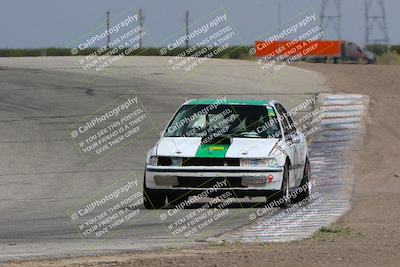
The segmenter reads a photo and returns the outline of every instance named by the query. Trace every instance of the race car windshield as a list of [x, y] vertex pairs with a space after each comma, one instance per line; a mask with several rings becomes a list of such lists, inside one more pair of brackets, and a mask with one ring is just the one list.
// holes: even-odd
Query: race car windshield
[[281, 133], [279, 124], [276, 118], [276, 114], [271, 106], [241, 105], [228, 105], [184, 105], [177, 113], [167, 128], [165, 135], [167, 137], [194, 137], [217, 136], [239, 137], [246, 138], [281, 138]]

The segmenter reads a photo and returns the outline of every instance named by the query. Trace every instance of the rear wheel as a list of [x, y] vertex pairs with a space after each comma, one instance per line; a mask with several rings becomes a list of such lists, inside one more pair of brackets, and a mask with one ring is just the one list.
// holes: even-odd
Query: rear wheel
[[296, 194], [292, 200], [295, 203], [297, 203], [309, 197], [310, 193], [309, 185], [309, 181], [311, 174], [310, 162], [309, 162], [308, 158], [306, 158], [303, 175], [302, 181], [300, 186], [298, 190], [300, 192]]
[[165, 206], [166, 198], [166, 194], [158, 191], [147, 188], [146, 183], [146, 179], [144, 176], [143, 189], [143, 197], [144, 205], [146, 209], [159, 209]]

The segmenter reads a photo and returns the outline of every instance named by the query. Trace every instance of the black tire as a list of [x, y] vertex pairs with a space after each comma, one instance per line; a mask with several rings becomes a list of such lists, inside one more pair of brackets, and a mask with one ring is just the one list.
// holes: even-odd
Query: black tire
[[143, 203], [145, 208], [148, 209], [159, 209], [165, 206], [166, 198], [166, 194], [160, 192], [156, 190], [148, 189], [146, 186], [146, 179], [144, 176], [143, 189]]
[[290, 201], [289, 194], [289, 166], [290, 166], [288, 162], [287, 161], [284, 167], [283, 178], [281, 188], [278, 192], [273, 195], [269, 197], [267, 197], [267, 202], [271, 202], [274, 201], [280, 203], [276, 206], [283, 207], [287, 207]]
[[294, 196], [292, 200], [293, 203], [297, 203], [309, 197], [310, 193], [309, 184], [309, 179], [311, 175], [311, 172], [310, 163], [307, 157], [306, 159], [304, 168], [302, 181], [299, 188], [303, 188], [303, 186], [305, 190], [303, 190]]

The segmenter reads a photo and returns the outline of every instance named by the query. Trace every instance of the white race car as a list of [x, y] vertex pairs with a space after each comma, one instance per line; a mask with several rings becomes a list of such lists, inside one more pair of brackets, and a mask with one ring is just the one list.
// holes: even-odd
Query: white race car
[[[214, 99], [195, 99], [188, 101], [181, 106], [167, 126], [156, 145], [148, 151], [146, 162], [143, 190], [145, 207], [151, 209], [159, 209], [166, 205], [166, 201], [172, 205], [176, 200], [180, 202], [192, 195], [196, 195], [206, 190], [211, 193], [211, 197], [230, 191], [236, 197], [247, 197], [264, 196], [268, 199], [280, 200], [280, 204], [285, 205], [290, 201], [295, 203], [309, 197], [308, 181], [310, 174], [310, 167], [305, 136], [294, 127], [292, 119], [282, 105], [275, 101]], [[305, 187], [297, 194], [293, 195], [292, 191]]]

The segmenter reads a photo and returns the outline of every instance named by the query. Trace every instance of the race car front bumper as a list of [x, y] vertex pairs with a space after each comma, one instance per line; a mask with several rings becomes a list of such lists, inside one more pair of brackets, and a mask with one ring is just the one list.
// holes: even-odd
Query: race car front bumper
[[172, 166], [151, 166], [147, 165], [145, 172], [146, 186], [150, 189], [157, 189], [163, 191], [202, 191], [205, 189], [217, 186], [216, 191], [223, 191], [232, 190], [246, 194], [248, 192], [261, 193], [271, 191], [276, 191], [281, 189], [283, 174], [283, 168], [273, 168], [230, 166], [184, 166], [180, 167]]

